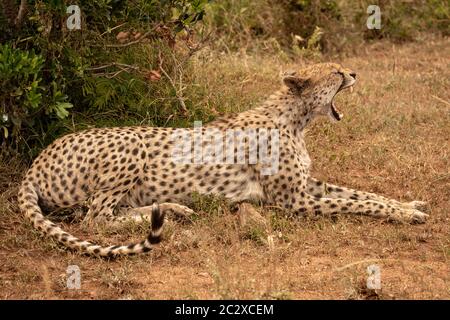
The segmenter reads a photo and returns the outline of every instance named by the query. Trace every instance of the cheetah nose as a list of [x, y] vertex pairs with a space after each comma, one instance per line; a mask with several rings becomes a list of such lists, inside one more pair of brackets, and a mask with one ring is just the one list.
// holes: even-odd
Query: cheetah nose
[[356, 73], [355, 72], [351, 72], [349, 75], [354, 79], [356, 79]]

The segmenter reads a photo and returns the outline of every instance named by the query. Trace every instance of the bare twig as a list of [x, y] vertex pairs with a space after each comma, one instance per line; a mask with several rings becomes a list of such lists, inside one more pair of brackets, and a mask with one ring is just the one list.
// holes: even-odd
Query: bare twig
[[433, 95], [431, 95], [432, 97], [441, 102], [447, 105], [448, 106], [450, 106], [450, 102], [446, 101], [443, 99], [437, 96]]
[[129, 69], [136, 70], [136, 71], [140, 69], [138, 66], [136, 66], [120, 63], [115, 63], [116, 66], [121, 69], [125, 71], [127, 70], [125, 69]]
[[180, 103], [180, 104], [182, 107], [183, 113], [186, 114], [188, 113], [188, 110], [184, 102], [184, 100], [181, 94], [181, 88], [179, 89], [178, 90], [174, 82], [167, 72], [166, 72], [162, 66], [162, 64], [163, 60], [161, 55], [161, 51], [160, 50], [158, 54], [159, 60], [159, 68], [161, 71], [167, 78], [175, 91], [175, 94]]
[[173, 114], [171, 114], [167, 119], [163, 127], [166, 127], [169, 122], [173, 117]]
[[107, 78], [111, 79], [117, 76], [126, 70], [122, 69], [118, 71], [113, 73], [110, 75], [106, 75]]
[[27, 6], [27, 0], [21, 0], [21, 1], [18, 13], [16, 18], [14, 22], [16, 28], [20, 27], [20, 26], [22, 23], [24, 16], [26, 12]]
[[190, 59], [193, 55], [204, 47], [205, 47], [206, 43], [209, 39], [212, 33], [212, 31], [205, 35], [207, 36], [202, 37], [198, 43], [194, 46], [190, 46], [186, 43], [187, 48], [188, 46], [189, 52], [187, 56], [186, 56], [180, 64], [183, 65]]
[[132, 69], [135, 70], [139, 70], [139, 67], [131, 65], [120, 63], [114, 62], [106, 65], [95, 67], [85, 69], [91, 71], [92, 71], [105, 69], [111, 67], [115, 66], [121, 68], [121, 69], [126, 68]]
[[101, 34], [100, 33], [100, 37], [106, 34], [107, 33], [109, 33], [113, 31], [118, 28], [122, 27], [124, 25], [128, 23], [126, 22], [123, 23], [112, 28], [106, 31]]
[[115, 62], [105, 65], [96, 67], [88, 68], [85, 70], [94, 71], [103, 70], [110, 67], [116, 67], [120, 69], [121, 70], [110, 72], [108, 72], [94, 73], [95, 76], [104, 76], [108, 78], [113, 78], [123, 72], [127, 72], [134, 71], [139, 72], [140, 68], [136, 66], [121, 63], [117, 63]]
[[91, 71], [100, 70], [110, 67], [114, 66], [114, 63], [112, 63], [110, 64], [96, 67], [88, 68], [85, 70]]
[[109, 74], [105, 76], [111, 79], [115, 77], [123, 72], [129, 72], [130, 70], [131, 69], [136, 71], [139, 72], [139, 67], [117, 63], [116, 65], [120, 70]]
[[140, 42], [147, 37], [153, 33], [159, 26], [160, 25], [157, 25], [136, 40], [128, 42], [129, 43], [120, 44], [116, 44], [106, 45], [106, 47], [113, 48], [120, 48], [127, 47], [131, 45], [136, 44]]
[[342, 271], [353, 266], [368, 263], [378, 262], [399, 261], [401, 260], [397, 259], [380, 259], [375, 258], [371, 259], [367, 259], [358, 261], [351, 263], [348, 264], [341, 267], [335, 268], [335, 271]]

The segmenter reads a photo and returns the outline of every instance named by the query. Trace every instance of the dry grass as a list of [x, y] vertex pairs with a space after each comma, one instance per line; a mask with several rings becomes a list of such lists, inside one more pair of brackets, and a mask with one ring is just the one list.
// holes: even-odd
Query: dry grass
[[[392, 224], [363, 217], [341, 216], [334, 220], [324, 217], [314, 220], [310, 218], [290, 219], [270, 210], [262, 211], [268, 224], [252, 223], [241, 225], [237, 214], [229, 211], [220, 201], [201, 204], [202, 212], [189, 223], [169, 223], [162, 246], [151, 254], [109, 261], [94, 259], [69, 252], [47, 239], [42, 239], [16, 211], [15, 193], [22, 168], [16, 161], [1, 160], [0, 186], [4, 192], [0, 197], [0, 299], [20, 298], [47, 299], [51, 298], [162, 299], [187, 298], [352, 299], [450, 298], [450, 220], [449, 211], [450, 185], [449, 156], [450, 146], [449, 69], [450, 59], [444, 53], [450, 50], [449, 41], [437, 40], [395, 47], [385, 42], [369, 47], [357, 57], [345, 58], [340, 62], [358, 72], [359, 82], [354, 93], [339, 95], [339, 101], [346, 118], [338, 125], [319, 120], [308, 132], [309, 149], [314, 162], [313, 172], [317, 177], [338, 184], [375, 192], [406, 201], [415, 199], [429, 201], [432, 216], [425, 225]], [[198, 61], [202, 73], [195, 80], [206, 87], [205, 104], [219, 112], [239, 111], [257, 103], [260, 96], [276, 89], [279, 83], [278, 72], [289, 67], [280, 57], [236, 55], [209, 56], [205, 53]], [[75, 224], [64, 226], [75, 234], [105, 243], [126, 242], [142, 239], [146, 232], [144, 227], [128, 228], [121, 232], [99, 232], [95, 235]], [[370, 263], [381, 266], [382, 290], [372, 291], [366, 289], [367, 267]], [[67, 265], [78, 265], [82, 271], [81, 291], [65, 289]], [[274, 244], [267, 240], [270, 235]]]

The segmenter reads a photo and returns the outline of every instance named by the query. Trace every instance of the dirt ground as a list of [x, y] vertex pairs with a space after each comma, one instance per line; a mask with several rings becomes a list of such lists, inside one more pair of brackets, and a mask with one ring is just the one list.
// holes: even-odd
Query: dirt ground
[[[450, 187], [450, 55], [450, 41], [440, 39], [419, 43], [397, 45], [381, 43], [361, 48], [357, 57], [339, 59], [328, 57], [322, 60], [335, 60], [358, 72], [358, 82], [353, 93], [346, 92], [338, 95], [338, 105], [345, 118], [337, 125], [321, 120], [313, 124], [307, 134], [308, 147], [313, 163], [313, 176], [336, 184], [374, 192], [403, 201], [420, 200], [428, 202], [431, 218], [423, 225], [395, 224], [360, 216], [288, 218], [271, 208], [257, 208], [266, 219], [266, 223], [250, 222], [242, 224], [237, 214], [220, 205], [211, 205], [190, 221], [168, 223], [162, 244], [150, 254], [107, 261], [83, 256], [66, 250], [52, 241], [41, 237], [17, 211], [16, 200], [17, 185], [24, 168], [14, 159], [1, 159], [0, 167], [0, 299], [359, 299], [450, 299], [450, 216], [449, 209]], [[76, 235], [105, 244], [126, 243], [142, 239], [147, 233], [144, 226], [130, 226], [121, 231], [87, 230], [76, 224], [63, 223], [65, 228]], [[274, 90], [278, 85], [274, 73], [271, 79], [257, 85], [250, 80], [230, 82], [232, 89], [252, 97], [259, 96], [261, 87]], [[77, 265], [81, 273], [81, 289], [67, 289], [67, 267]], [[369, 275], [367, 269], [372, 264], [380, 269], [381, 289], [368, 289], [366, 283]], [[243, 67], [237, 79], [253, 79]], [[253, 56], [246, 56], [241, 63], [254, 61]], [[286, 66], [273, 66], [274, 71]], [[276, 59], [268, 59], [268, 63], [275, 63]]]

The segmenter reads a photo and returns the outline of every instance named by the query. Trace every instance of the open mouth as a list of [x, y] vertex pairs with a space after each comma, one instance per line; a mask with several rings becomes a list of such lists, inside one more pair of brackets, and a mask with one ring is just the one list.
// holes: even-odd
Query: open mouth
[[[334, 96], [331, 102], [331, 115], [334, 120], [339, 121], [342, 119], [343, 115], [344, 114], [340, 113], [336, 106], [335, 101], [334, 102], [335, 97]], [[344, 89], [349, 88], [349, 89], [351, 93], [353, 92], [353, 88], [355, 81], [354, 81], [350, 83], [343, 83], [336, 93], [336, 94], [343, 90]]]
[[335, 105], [334, 100], [331, 103], [331, 114], [336, 121], [340, 121], [342, 119], [343, 115], [343, 114], [339, 112]]

